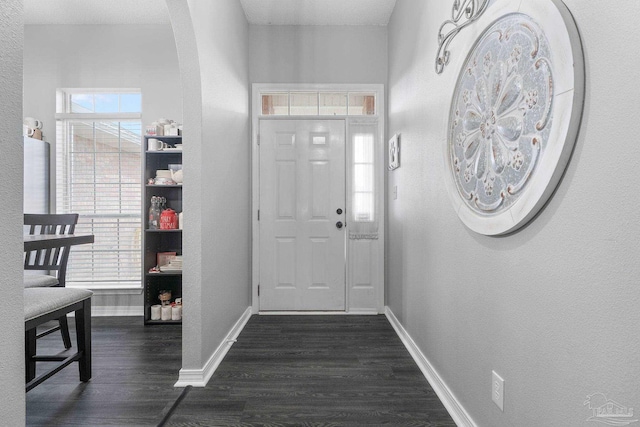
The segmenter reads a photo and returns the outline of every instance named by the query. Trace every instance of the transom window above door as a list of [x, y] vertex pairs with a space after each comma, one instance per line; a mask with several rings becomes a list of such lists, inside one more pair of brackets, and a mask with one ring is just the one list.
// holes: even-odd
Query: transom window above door
[[332, 91], [328, 92], [322, 91], [282, 91], [284, 92], [262, 93], [261, 97], [262, 103], [261, 116], [375, 116], [377, 113], [375, 93], [362, 92]]

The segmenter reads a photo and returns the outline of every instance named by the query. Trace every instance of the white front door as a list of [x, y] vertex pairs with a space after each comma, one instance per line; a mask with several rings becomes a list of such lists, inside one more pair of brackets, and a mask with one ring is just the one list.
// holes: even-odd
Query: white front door
[[261, 311], [300, 310], [345, 311], [345, 270], [346, 266], [345, 198], [345, 120], [261, 120], [259, 126], [260, 150], [260, 261], [259, 298]]

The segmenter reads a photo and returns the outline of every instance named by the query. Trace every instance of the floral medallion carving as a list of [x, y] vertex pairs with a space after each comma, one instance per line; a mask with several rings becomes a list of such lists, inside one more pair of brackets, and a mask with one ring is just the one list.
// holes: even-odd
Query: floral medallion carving
[[[528, 210], [538, 210], [551, 193], [548, 187], [551, 180], [553, 190], [568, 160], [576, 134], [571, 136], [568, 148], [558, 150], [557, 145], [564, 146], [568, 132], [558, 132], [558, 127], [565, 129], [566, 125], [554, 123], [557, 117], [566, 117], [567, 102], [556, 105], [556, 73], [563, 79], [567, 72], [557, 72], [557, 68], [567, 66], [564, 60], [558, 61], [558, 55], [542, 27], [529, 15], [521, 13], [510, 13], [499, 18], [482, 33], [473, 46], [461, 70], [452, 99], [448, 129], [448, 162], [457, 194], [462, 203], [459, 214], [466, 224], [482, 234], [504, 234], [522, 225], [534, 215]], [[508, 212], [515, 207], [518, 215]], [[570, 114], [573, 102], [568, 104]], [[581, 113], [582, 93], [579, 101]], [[561, 169], [557, 173], [558, 162]]]

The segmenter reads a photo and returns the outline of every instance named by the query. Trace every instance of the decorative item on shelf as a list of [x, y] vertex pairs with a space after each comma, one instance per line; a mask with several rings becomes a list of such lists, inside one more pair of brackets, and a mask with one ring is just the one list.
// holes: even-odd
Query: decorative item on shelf
[[181, 152], [182, 150], [182, 144], [176, 144], [172, 145], [168, 144], [168, 145], [161, 150], [161, 151], [168, 152]]
[[153, 320], [161, 320], [161, 305], [157, 304], [158, 305], [153, 305], [150, 307], [151, 311], [150, 319]]
[[176, 184], [176, 182], [171, 179], [165, 178], [156, 178], [153, 183], [154, 185], [167, 186], [175, 186]]
[[156, 138], [148, 138], [147, 143], [147, 151], [151, 152], [160, 151], [177, 151], [178, 149], [173, 145]]
[[170, 123], [172, 124], [166, 125], [164, 126], [164, 130], [165, 136], [178, 136], [178, 129], [176, 124], [175, 123], [175, 122]]
[[180, 212], [178, 215], [178, 229], [181, 230], [183, 229], [183, 212]]
[[171, 230], [178, 229], [178, 217], [176, 213], [173, 209], [169, 208], [162, 211], [160, 218], [160, 230]]
[[181, 320], [182, 318], [182, 298], [176, 298], [174, 302], [171, 304], [172, 308], [172, 320]]
[[42, 129], [43, 125], [42, 121], [36, 119], [32, 117], [25, 117], [23, 127], [23, 132], [24, 136], [27, 136], [31, 138], [36, 139], [43, 140]]
[[157, 266], [159, 267], [168, 265], [173, 258], [177, 256], [176, 252], [161, 252], [156, 254], [157, 260]]
[[182, 164], [170, 164], [169, 163], [168, 168], [171, 174], [171, 178], [175, 183], [180, 184], [183, 182], [183, 177]]
[[157, 170], [156, 172], [156, 176], [154, 180], [154, 185], [176, 185], [176, 183], [172, 178], [172, 171], [170, 170]]
[[169, 304], [161, 306], [161, 320], [164, 321], [171, 320], [172, 316], [172, 306]]
[[178, 321], [182, 320], [182, 298], [176, 298], [174, 302], [171, 302], [171, 291], [160, 291], [161, 293], [159, 297], [162, 303], [150, 306], [150, 320], [155, 321], [161, 320], [162, 321]]
[[24, 122], [24, 124], [33, 129], [42, 129], [43, 125], [42, 121], [36, 119], [32, 117], [25, 117]]
[[145, 134], [148, 136], [177, 136], [181, 135], [182, 131], [182, 125], [172, 120], [164, 118], [160, 118], [156, 121], [152, 122], [150, 126], [145, 126]]
[[169, 290], [161, 290], [159, 293], [158, 299], [161, 301], [161, 305], [164, 306], [170, 305], [171, 295], [171, 291]]
[[149, 210], [148, 221], [148, 227], [152, 230], [159, 229], [160, 223], [161, 210], [160, 205], [161, 202], [157, 196], [151, 196], [151, 205]]
[[182, 272], [182, 255], [177, 255], [170, 258], [168, 263], [165, 265], [159, 265], [160, 271], [166, 273], [178, 273]]

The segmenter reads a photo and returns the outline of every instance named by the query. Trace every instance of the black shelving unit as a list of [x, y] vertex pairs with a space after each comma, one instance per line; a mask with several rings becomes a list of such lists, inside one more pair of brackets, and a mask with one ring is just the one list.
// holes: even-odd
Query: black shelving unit
[[178, 213], [182, 211], [182, 185], [157, 185], [148, 183], [149, 179], [155, 178], [157, 170], [167, 170], [169, 164], [182, 164], [182, 152], [174, 150], [147, 151], [148, 139], [155, 138], [173, 146], [182, 145], [182, 136], [163, 136], [145, 135], [142, 146], [144, 163], [143, 168], [143, 213], [144, 223], [142, 275], [144, 282], [144, 325], [180, 325], [182, 321], [166, 320], [151, 320], [151, 305], [160, 304], [158, 297], [161, 290], [170, 290], [172, 295], [172, 301], [178, 297], [182, 298], [182, 272], [152, 273], [148, 272], [157, 265], [157, 254], [161, 252], [174, 252], [178, 255], [182, 255], [182, 230], [149, 230], [149, 211], [152, 195], [165, 197], [167, 201], [167, 207], [171, 208]]

